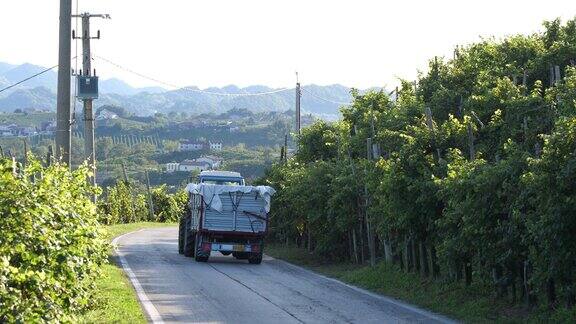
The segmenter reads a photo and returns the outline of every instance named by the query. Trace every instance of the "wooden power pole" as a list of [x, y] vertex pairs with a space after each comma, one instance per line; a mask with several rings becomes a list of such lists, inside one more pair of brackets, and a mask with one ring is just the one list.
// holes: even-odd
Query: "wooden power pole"
[[58, 77], [57, 98], [56, 143], [56, 157], [69, 166], [71, 165], [70, 155], [71, 137], [70, 129], [71, 125], [70, 104], [71, 54], [71, 17], [72, 7], [71, 0], [60, 0], [60, 7], [59, 44]]
[[[97, 93], [86, 94], [79, 92], [79, 96], [83, 101], [84, 129], [84, 150], [85, 158], [88, 162], [93, 174], [92, 175], [89, 180], [92, 186], [96, 187], [96, 168], [95, 145], [94, 122], [93, 103], [93, 99], [97, 98]], [[99, 30], [96, 37], [91, 37], [90, 26], [90, 18], [98, 17], [99, 18], [110, 19], [109, 15], [104, 15], [100, 14], [92, 15], [89, 13], [84, 13], [80, 15], [73, 15], [74, 18], [82, 18], [82, 34], [80, 38], [73, 34], [74, 38], [82, 40], [83, 55], [82, 56], [83, 67], [80, 76], [89, 77], [96, 77], [95, 72], [92, 74], [91, 55], [91, 39], [100, 39], [100, 33]], [[93, 201], [96, 201], [96, 196], [93, 196]]]

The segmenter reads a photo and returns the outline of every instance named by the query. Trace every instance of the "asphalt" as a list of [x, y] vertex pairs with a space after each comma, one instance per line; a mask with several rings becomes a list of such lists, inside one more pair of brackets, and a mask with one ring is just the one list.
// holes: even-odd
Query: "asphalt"
[[177, 253], [177, 228], [146, 229], [125, 235], [116, 240], [118, 256], [139, 293], [139, 297], [151, 321], [157, 323], [181, 322], [186, 323], [447, 323], [451, 320], [398, 301], [353, 287], [279, 260], [265, 256], [261, 265], [252, 265], [244, 260], [237, 260], [230, 256], [213, 253], [208, 263], [198, 263]]

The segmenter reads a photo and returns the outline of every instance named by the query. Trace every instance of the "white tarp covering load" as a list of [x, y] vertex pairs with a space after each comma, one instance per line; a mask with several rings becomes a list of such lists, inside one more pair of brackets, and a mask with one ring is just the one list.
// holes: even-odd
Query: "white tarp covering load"
[[245, 193], [256, 192], [266, 201], [265, 210], [267, 214], [270, 210], [271, 200], [271, 196], [274, 195], [276, 191], [272, 187], [266, 186], [245, 186], [231, 185], [199, 184], [191, 184], [193, 183], [187, 185], [186, 190], [193, 194], [199, 194], [204, 197], [204, 200], [210, 202], [210, 207], [217, 211], [222, 211], [222, 203], [220, 198], [220, 194], [225, 194], [239, 192]]

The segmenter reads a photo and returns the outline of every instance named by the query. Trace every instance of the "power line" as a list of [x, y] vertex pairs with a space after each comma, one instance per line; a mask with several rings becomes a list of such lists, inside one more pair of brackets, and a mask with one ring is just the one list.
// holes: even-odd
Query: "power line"
[[198, 89], [194, 89], [189, 87], [183, 87], [154, 78], [143, 74], [123, 66], [119, 64], [107, 59], [100, 56], [95, 55], [94, 57], [125, 71], [133, 74], [153, 82], [173, 88], [178, 89], [194, 92], [217, 96], [238, 97], [261, 96], [274, 94], [291, 90], [295, 88], [283, 88], [265, 92], [255, 93], [220, 93], [207, 91]]
[[1, 93], [12, 88], [17, 86], [29, 80], [39, 76], [52, 70], [58, 67], [58, 65], [56, 65], [42, 71], [35, 74], [22, 80], [15, 83], [4, 88], [0, 90], [0, 94]]
[[[76, 98], [77, 94], [77, 88], [78, 87], [74, 86], [73, 106], [72, 119], [71, 123], [74, 124], [76, 121], [76, 108], [77, 102]], [[74, 70], [76, 74], [78, 70], [78, 39], [76, 38], [74, 39], [75, 45], [75, 58], [74, 56], [75, 64], [75, 68]], [[75, 0], [75, 10], [77, 16], [79, 11], [78, 1], [79, 0]], [[78, 21], [76, 18], [75, 23], [75, 32], [79, 31], [78, 30]]]
[[343, 102], [335, 101], [321, 97], [316, 95], [304, 88], [302, 88], [302, 91], [305, 92], [315, 98], [326, 102], [335, 104], [340, 105], [350, 105], [353, 103], [351, 102]]

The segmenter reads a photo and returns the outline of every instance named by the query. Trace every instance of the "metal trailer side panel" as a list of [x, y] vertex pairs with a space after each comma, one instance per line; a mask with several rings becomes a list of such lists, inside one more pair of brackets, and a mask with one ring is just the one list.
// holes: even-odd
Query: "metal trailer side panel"
[[255, 192], [242, 194], [237, 192], [230, 194], [221, 194], [220, 199], [222, 203], [222, 211], [217, 211], [209, 207], [204, 199], [203, 207], [202, 224], [201, 228], [204, 230], [220, 232], [265, 233], [267, 224], [264, 199]]

